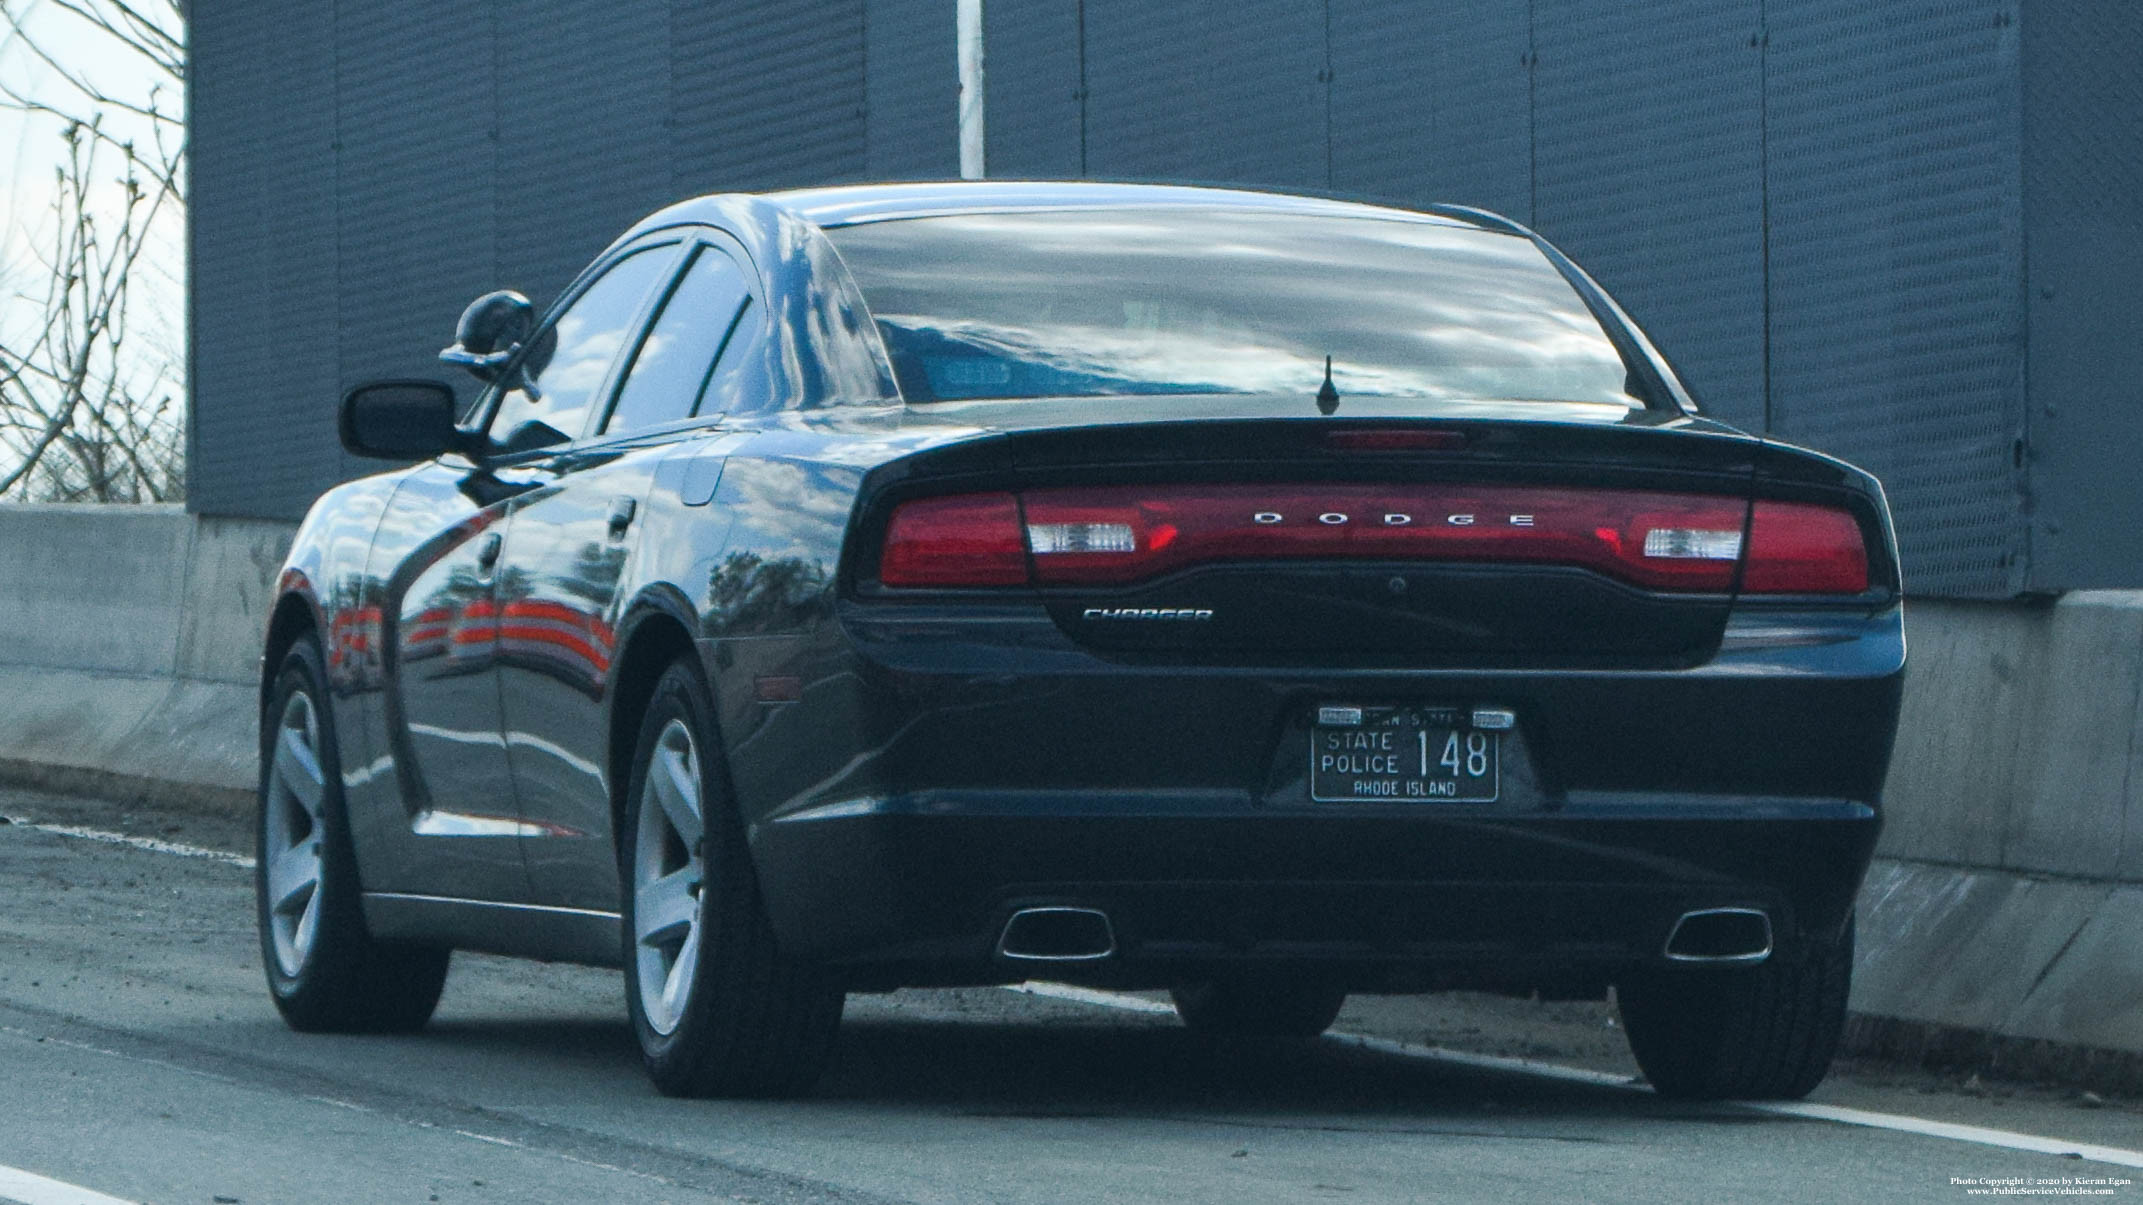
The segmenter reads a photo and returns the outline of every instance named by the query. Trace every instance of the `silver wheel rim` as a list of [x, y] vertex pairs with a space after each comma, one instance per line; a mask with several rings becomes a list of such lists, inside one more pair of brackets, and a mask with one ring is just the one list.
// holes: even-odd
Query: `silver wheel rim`
[[290, 696], [278, 723], [264, 803], [264, 877], [268, 925], [279, 970], [294, 979], [303, 968], [317, 934], [322, 870], [323, 808], [327, 788], [319, 759], [319, 721], [309, 696], [301, 690]]
[[644, 1017], [656, 1034], [672, 1034], [684, 1014], [701, 949], [704, 870], [702, 855], [704, 818], [697, 752], [690, 730], [681, 719], [671, 719], [657, 738], [637, 805], [633, 874], [635, 984]]

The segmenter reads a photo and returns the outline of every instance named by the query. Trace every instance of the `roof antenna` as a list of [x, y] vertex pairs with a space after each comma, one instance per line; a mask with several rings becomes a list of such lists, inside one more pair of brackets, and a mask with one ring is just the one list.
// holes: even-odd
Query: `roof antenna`
[[1335, 387], [1332, 376], [1332, 357], [1327, 354], [1323, 382], [1315, 398], [1318, 408], [1322, 414], [1329, 416], [1334, 413], [1338, 407], [1340, 396]]

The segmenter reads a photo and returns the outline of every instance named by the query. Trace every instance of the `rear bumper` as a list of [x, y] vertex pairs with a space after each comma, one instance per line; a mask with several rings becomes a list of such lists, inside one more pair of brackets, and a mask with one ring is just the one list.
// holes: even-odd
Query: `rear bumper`
[[[1899, 614], [1865, 616], [1767, 614], [1729, 625], [1719, 653], [1703, 666], [1671, 671], [1469, 671], [1149, 665], [1104, 659], [1069, 644], [1047, 617], [977, 619], [916, 613], [850, 623], [846, 648], [782, 649], [780, 641], [734, 642], [717, 655], [779, 665], [810, 683], [795, 704], [732, 703], [730, 765], [769, 913], [786, 947], [883, 985], [1001, 981], [1035, 976], [1157, 986], [1224, 965], [1318, 966], [1358, 987], [1593, 976], [1659, 960], [1676, 919], [1697, 908], [1761, 908], [1781, 949], [1844, 925], [1877, 838], [1879, 801], [1896, 724], [1905, 652]], [[1312, 803], [1310, 726], [1321, 704], [1504, 706], [1518, 718], [1503, 740], [1499, 798], [1489, 803]], [[1117, 952], [1091, 963], [1013, 963], [995, 953], [1008, 916], [1028, 905], [1086, 906], [1109, 914]]]
[[[1550, 814], [1495, 814], [1454, 804], [1250, 808], [1202, 793], [1100, 797], [1052, 792], [987, 796], [940, 793], [829, 804], [758, 826], [753, 845], [780, 938], [799, 954], [843, 966], [864, 985], [1010, 981], [1038, 976], [1152, 987], [1230, 966], [1312, 971], [1362, 989], [1476, 983], [1539, 987], [1573, 979], [1607, 983], [1617, 970], [1657, 962], [1676, 919], [1694, 908], [1754, 907], [1767, 913], [1782, 946], [1843, 925], [1872, 852], [1880, 821], [1870, 806], [1836, 799], [1575, 797]], [[1066, 904], [1107, 913], [1117, 948], [1108, 959], [1047, 964], [1001, 958], [996, 941], [1017, 908]]]

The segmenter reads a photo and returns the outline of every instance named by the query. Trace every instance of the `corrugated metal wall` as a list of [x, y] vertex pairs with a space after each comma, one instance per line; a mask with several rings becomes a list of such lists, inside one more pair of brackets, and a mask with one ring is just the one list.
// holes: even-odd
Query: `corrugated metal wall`
[[1540, 0], [1534, 7], [1534, 227], [1570, 251], [1668, 351], [1700, 401], [1726, 421], [1759, 429], [1763, 422], [1763, 159], [1761, 50], [1751, 44], [1759, 26], [1756, 0], [1680, 0], [1655, 6], [1656, 20], [1633, 24], [1624, 9], [1576, 0]]
[[2022, 28], [2026, 246], [2028, 326], [2028, 459], [2032, 496], [2028, 586], [2041, 590], [2076, 583], [2138, 585], [2143, 571], [2143, 385], [2143, 122], [2143, 18], [2133, 6], [2093, 0], [2034, 0]]
[[1195, 180], [1252, 180], [1280, 185], [1323, 187], [1328, 183], [1325, 22], [1322, 0], [1234, 0], [1222, 10], [1198, 3], [1157, 3], [1150, 0], [1083, 0], [1087, 174], [1110, 178], [1173, 178]]
[[2017, 71], [2013, 9], [1878, 5], [1851, 0], [1768, 0], [1771, 428], [1782, 437], [1842, 454], [1881, 476], [1899, 515], [1909, 590], [2003, 596], [2024, 587], [2022, 316]]
[[1469, 3], [1465, 0], [1331, 0], [1329, 5], [1331, 148], [1331, 187], [1340, 190], [1396, 199], [1431, 198], [1489, 209], [1530, 224], [1533, 220], [1531, 27], [1526, 5]]
[[[1530, 222], [1586, 264], [1653, 333], [1715, 414], [1855, 459], [1885, 477], [1900, 518], [1910, 585], [1919, 592], [1986, 595], [2073, 584], [2143, 584], [2143, 534], [2123, 564], [2095, 555], [2086, 500], [2135, 455], [2081, 434], [2097, 408], [2142, 433], [2134, 397], [2103, 388], [2073, 417], [2054, 418], [2041, 388], [2090, 390], [2035, 354], [2026, 415], [2025, 174], [2047, 169], [2048, 213], [2087, 193], [2134, 215], [2135, 121], [2111, 174], [2073, 121], [2096, 103], [2136, 99], [2137, 23], [2084, 0], [2046, 0], [2026, 56], [2014, 7], [1868, 5], [1862, 0], [1668, 0], [1638, 8], [1559, 0], [1484, 6], [1428, 0], [986, 0], [989, 174], [1242, 181], [1481, 205]], [[619, 228], [660, 203], [697, 192], [955, 173], [954, 0], [753, 0], [533, 6], [506, 22], [471, 0], [437, 5], [339, 6], [332, 21], [223, 4], [195, 10], [195, 507], [216, 512], [290, 514], [350, 466], [331, 447], [335, 387], [374, 374], [425, 373], [466, 297], [503, 283], [548, 296]], [[2126, 333], [2138, 306], [2107, 306], [2138, 265], [2100, 271], [2078, 221], [2029, 227], [2053, 299], [2031, 290], [2032, 338], [2074, 304]], [[293, 358], [271, 324], [295, 322], [336, 341], [333, 383], [315, 354]], [[267, 49], [290, 42], [292, 19], [321, 25], [301, 68]], [[2074, 512], [2064, 532], [2025, 515], [2033, 496]], [[2125, 531], [2143, 533], [2141, 501], [2127, 503]]]
[[[503, 190], [495, 102], [499, 67], [486, 38], [459, 39], [386, 6], [337, 4], [331, 36], [309, 58], [317, 83], [332, 81], [336, 186], [325, 225], [334, 242], [336, 271], [313, 284], [336, 300], [339, 315], [332, 331], [341, 385], [375, 377], [439, 376], [434, 353], [450, 340], [457, 307], [484, 290], [497, 287], [498, 196]], [[432, 10], [449, 30], [483, 29], [489, 24], [483, 0], [443, 0]], [[283, 396], [269, 400], [272, 408], [334, 404], [330, 398]], [[204, 409], [217, 401], [205, 394], [210, 383], [197, 375], [196, 395]], [[351, 475], [368, 470], [361, 460], [342, 464]], [[193, 505], [218, 510], [212, 493]], [[196, 147], [194, 169], [199, 178], [205, 158]], [[206, 296], [196, 288], [196, 315]], [[214, 484], [196, 475], [196, 488]], [[332, 427], [324, 446], [334, 450]]]
[[[271, 22], [249, 9], [203, 4], [192, 10], [189, 110], [194, 116], [189, 203], [190, 374], [189, 507], [225, 513], [284, 516], [300, 513], [325, 486], [348, 474], [337, 440], [334, 399], [339, 395], [342, 300], [338, 291], [336, 122], [333, 90], [320, 88], [317, 57], [282, 53], [289, 38], [315, 47], [334, 43], [330, 9], [313, 7]], [[265, 107], [272, 120], [239, 120]]]

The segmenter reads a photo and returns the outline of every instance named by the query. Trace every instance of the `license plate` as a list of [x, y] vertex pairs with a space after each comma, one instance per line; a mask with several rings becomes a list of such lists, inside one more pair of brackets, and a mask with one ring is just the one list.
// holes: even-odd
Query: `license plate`
[[1468, 715], [1455, 708], [1425, 707], [1321, 707], [1313, 724], [1310, 757], [1311, 798], [1320, 802], [1489, 802], [1499, 797], [1500, 733], [1473, 728]]

